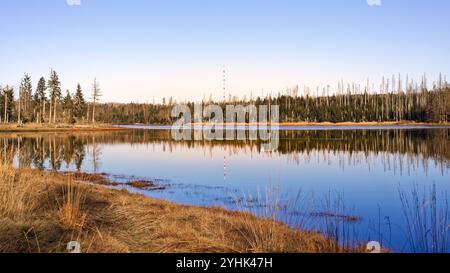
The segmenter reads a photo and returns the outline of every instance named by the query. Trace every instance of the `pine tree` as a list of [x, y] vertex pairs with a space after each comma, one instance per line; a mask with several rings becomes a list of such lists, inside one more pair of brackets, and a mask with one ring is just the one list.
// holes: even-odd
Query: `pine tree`
[[86, 112], [86, 102], [83, 95], [81, 86], [79, 83], [77, 86], [77, 89], [73, 99], [73, 113], [74, 117], [78, 118], [82, 118], [85, 116]]
[[63, 100], [63, 109], [65, 114], [66, 120], [70, 123], [74, 123], [73, 114], [73, 102], [72, 97], [68, 89], [66, 92], [66, 95]]
[[51, 72], [50, 78], [48, 81], [48, 88], [50, 91], [50, 122], [56, 123], [56, 120], [57, 106], [61, 97], [61, 90], [59, 78], [57, 74], [53, 69]]
[[31, 119], [30, 114], [32, 92], [32, 88], [31, 77], [27, 74], [25, 74], [21, 82], [20, 88], [19, 91], [18, 112], [18, 123], [20, 124], [24, 121], [28, 121]]
[[44, 77], [41, 77], [36, 88], [35, 99], [34, 98], [37, 110], [38, 108], [38, 122], [42, 122], [45, 121], [45, 114], [46, 110], [45, 108], [46, 104], [46, 100], [47, 100], [45, 92], [47, 88], [46, 86], [46, 82]]
[[13, 113], [14, 99], [14, 90], [12, 87], [6, 86], [3, 90], [2, 94], [3, 96], [3, 113], [2, 113], [4, 116], [3, 120], [6, 124], [12, 121], [13, 117], [12, 118]]

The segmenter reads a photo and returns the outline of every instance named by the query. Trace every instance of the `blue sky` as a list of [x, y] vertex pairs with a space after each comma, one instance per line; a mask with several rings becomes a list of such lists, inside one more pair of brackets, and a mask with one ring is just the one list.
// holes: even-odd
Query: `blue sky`
[[1, 0], [0, 5], [0, 84], [18, 85], [23, 73], [29, 72], [35, 83], [40, 76], [48, 76], [51, 68], [59, 72], [64, 89], [73, 89], [79, 81], [87, 92], [95, 76], [102, 85], [105, 101], [127, 102], [132, 101], [160, 101], [162, 97], [172, 96], [179, 99], [199, 99], [212, 93], [215, 98], [221, 98], [222, 66], [226, 66], [229, 93], [238, 95], [277, 92], [294, 85], [335, 85], [339, 80], [364, 82], [367, 76], [378, 83], [382, 76], [401, 73], [417, 78], [425, 72], [433, 79], [441, 72], [448, 75], [450, 68], [450, 0], [382, 0], [381, 6], [369, 6], [366, 0], [220, 0], [81, 0], [80, 6], [70, 6], [63, 0]]

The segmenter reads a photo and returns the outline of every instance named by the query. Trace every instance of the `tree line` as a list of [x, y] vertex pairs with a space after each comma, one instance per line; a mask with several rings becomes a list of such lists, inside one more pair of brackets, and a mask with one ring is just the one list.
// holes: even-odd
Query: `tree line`
[[[52, 69], [47, 81], [43, 76], [38, 81], [34, 89], [30, 74], [24, 74], [17, 91], [10, 85], [0, 86], [0, 123], [16, 123], [20, 124], [29, 123], [47, 123], [51, 124], [62, 123], [77, 123], [96, 122], [95, 115], [96, 104], [101, 96], [100, 88], [96, 78], [92, 86], [92, 102], [88, 102], [85, 98], [81, 85], [77, 85], [74, 94], [68, 90], [63, 94], [61, 88], [61, 84], [58, 73]], [[18, 94], [16, 99], [16, 93]]]
[[[298, 86], [289, 89], [274, 96], [270, 95], [239, 99], [231, 96], [225, 101], [215, 102], [211, 99], [201, 101], [202, 105], [220, 104], [225, 112], [225, 105], [244, 105], [253, 104], [257, 106], [264, 105], [280, 105], [280, 122], [394, 122], [407, 121], [441, 123], [450, 122], [450, 86], [445, 77], [440, 75], [438, 80], [432, 83], [430, 88], [425, 74], [419, 83], [409, 79], [403, 80], [400, 74], [389, 79], [383, 78], [378, 88], [368, 82], [363, 86], [353, 83], [344, 84], [343, 80], [338, 83], [338, 90], [333, 92], [330, 86], [312, 89], [306, 86], [301, 93]], [[122, 104], [107, 103], [99, 106], [99, 119], [106, 122], [130, 124], [131, 123], [154, 124], [172, 124], [175, 120], [171, 115], [171, 111], [176, 102], [171, 98], [159, 104], [140, 104], [136, 103]], [[194, 112], [194, 102], [184, 102], [190, 109]]]
[[[407, 77], [404, 81], [400, 75], [389, 78], [383, 78], [378, 87], [368, 81], [364, 86], [359, 84], [339, 82], [337, 90], [333, 91], [330, 86], [312, 89], [305, 86], [301, 93], [298, 85], [275, 95], [270, 95], [240, 99], [230, 96], [227, 100], [215, 102], [211, 99], [202, 101], [203, 106], [211, 104], [218, 104], [225, 108], [228, 104], [241, 105], [253, 104], [257, 106], [264, 105], [280, 105], [280, 122], [393, 122], [406, 121], [444, 123], [450, 121], [450, 86], [445, 77], [440, 74], [438, 80], [432, 83], [430, 88], [425, 74], [418, 83]], [[163, 99], [162, 103], [100, 103], [99, 99], [102, 94], [98, 83], [95, 79], [91, 89], [91, 101], [87, 102], [84, 98], [81, 86], [78, 85], [74, 94], [67, 91], [65, 96], [62, 96], [59, 78], [55, 71], [51, 71], [48, 81], [40, 79], [34, 92], [32, 87], [30, 75], [25, 74], [19, 88], [19, 98], [14, 100], [14, 90], [10, 85], [0, 89], [0, 113], [3, 117], [1, 121], [6, 123], [13, 122], [23, 123], [28, 122], [46, 123], [69, 122], [98, 122], [121, 124], [171, 124], [176, 120], [171, 115], [171, 110], [177, 102], [171, 98], [167, 100]], [[194, 102], [182, 102], [190, 107], [193, 112]]]

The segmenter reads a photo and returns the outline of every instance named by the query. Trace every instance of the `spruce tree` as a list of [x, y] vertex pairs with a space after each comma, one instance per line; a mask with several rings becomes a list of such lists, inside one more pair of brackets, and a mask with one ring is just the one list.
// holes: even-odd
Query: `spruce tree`
[[3, 90], [3, 113], [4, 117], [3, 121], [6, 123], [12, 122], [13, 118], [14, 96], [14, 90], [11, 86], [6, 86]]
[[56, 72], [53, 69], [51, 72], [50, 78], [48, 81], [48, 88], [50, 91], [50, 122], [56, 123], [56, 120], [57, 106], [61, 97], [61, 89], [60, 84], [59, 77]]
[[77, 89], [73, 99], [73, 111], [74, 117], [79, 118], [83, 118], [86, 112], [86, 102], [84, 98], [81, 86], [78, 83], [77, 88]]
[[47, 88], [46, 86], [46, 82], [44, 77], [41, 77], [39, 81], [36, 89], [35, 98], [34, 98], [37, 111], [38, 111], [39, 120], [37, 121], [41, 122], [45, 120], [45, 113], [46, 99], [47, 101], [45, 92]]
[[70, 90], [67, 90], [66, 95], [63, 100], [63, 109], [65, 114], [66, 120], [70, 123], [74, 123], [73, 114], [73, 102], [72, 97], [69, 91]]
[[21, 82], [20, 88], [19, 91], [18, 112], [18, 123], [22, 123], [23, 121], [28, 122], [31, 118], [31, 111], [30, 113], [31, 108], [32, 88], [31, 77], [27, 74], [25, 74]]

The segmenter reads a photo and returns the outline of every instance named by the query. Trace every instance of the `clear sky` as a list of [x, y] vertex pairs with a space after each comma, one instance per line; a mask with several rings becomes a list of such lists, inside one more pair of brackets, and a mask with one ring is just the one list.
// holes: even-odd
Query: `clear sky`
[[[450, 70], [450, 0], [382, 0], [380, 5], [369, 5], [367, 1], [376, 3], [380, 0], [150, 0], [1, 0], [0, 8], [0, 84], [18, 86], [23, 73], [28, 72], [33, 77], [34, 85], [40, 76], [48, 76], [52, 67], [60, 74], [64, 89], [74, 90], [78, 81], [87, 92], [95, 76], [100, 81], [104, 95], [103, 101], [126, 102], [135, 101], [144, 102], [171, 96], [180, 99], [199, 99], [212, 93], [215, 98], [221, 98], [222, 66], [226, 66], [229, 93], [240, 95], [277, 92], [298, 84], [312, 86], [330, 84], [334, 86], [342, 78], [347, 81], [363, 81], [367, 76], [378, 82], [382, 76], [401, 73], [418, 78], [425, 72], [432, 78], [437, 78], [439, 71], [447, 75]], [[66, 2], [81, 1], [80, 5], [70, 5]]]

